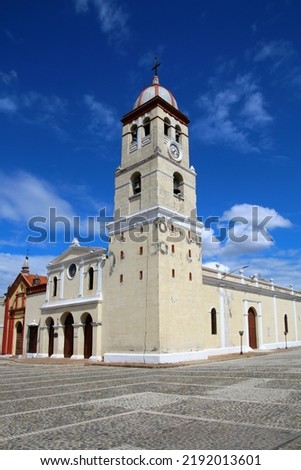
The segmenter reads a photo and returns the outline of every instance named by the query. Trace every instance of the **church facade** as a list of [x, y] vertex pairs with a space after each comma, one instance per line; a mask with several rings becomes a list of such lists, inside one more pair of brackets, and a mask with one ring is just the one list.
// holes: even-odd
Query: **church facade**
[[189, 120], [179, 109], [173, 94], [159, 83], [159, 79], [156, 73], [151, 84], [140, 93], [132, 110], [122, 118], [122, 144], [121, 161], [115, 173], [114, 219], [107, 226], [110, 239], [108, 249], [97, 247], [81, 247], [77, 240], [48, 266], [48, 280], [46, 293], [40, 306], [38, 317], [31, 321], [31, 327], [36, 326], [37, 339], [35, 351], [24, 351], [25, 356], [100, 360], [108, 363], [130, 363], [163, 364], [205, 359], [213, 355], [301, 346], [301, 293], [260, 279], [244, 277], [243, 269], [239, 274], [222, 272], [202, 266], [202, 224], [197, 220], [196, 199], [196, 172], [190, 162], [189, 147]]

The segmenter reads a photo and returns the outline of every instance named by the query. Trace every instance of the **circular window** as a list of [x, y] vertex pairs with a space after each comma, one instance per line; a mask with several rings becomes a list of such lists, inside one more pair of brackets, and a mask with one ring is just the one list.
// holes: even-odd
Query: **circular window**
[[75, 276], [77, 269], [76, 265], [73, 262], [69, 267], [68, 271], [70, 279], [71, 278], [73, 278]]

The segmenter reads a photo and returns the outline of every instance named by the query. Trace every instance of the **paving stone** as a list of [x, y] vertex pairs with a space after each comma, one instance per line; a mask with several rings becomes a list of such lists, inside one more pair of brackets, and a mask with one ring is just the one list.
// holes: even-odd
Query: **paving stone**
[[41, 361], [0, 358], [0, 449], [181, 449], [185, 450], [218, 449], [301, 449], [301, 347], [290, 350], [233, 358], [223, 358], [170, 368], [114, 367], [100, 365], [88, 366], [87, 361], [58, 360], [54, 362], [50, 359]]

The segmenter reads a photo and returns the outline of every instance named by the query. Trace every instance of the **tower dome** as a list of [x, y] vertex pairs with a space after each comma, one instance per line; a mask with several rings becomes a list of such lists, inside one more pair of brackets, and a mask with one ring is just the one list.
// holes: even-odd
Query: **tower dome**
[[167, 89], [159, 84], [159, 80], [158, 75], [154, 75], [152, 85], [149, 86], [142, 90], [135, 103], [133, 109], [137, 108], [158, 95], [160, 97], [175, 108], [178, 109], [177, 103], [172, 93]]

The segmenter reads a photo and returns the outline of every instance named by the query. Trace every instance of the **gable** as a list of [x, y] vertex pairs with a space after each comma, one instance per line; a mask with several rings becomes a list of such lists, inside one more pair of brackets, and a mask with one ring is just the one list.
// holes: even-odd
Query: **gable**
[[47, 266], [50, 271], [57, 266], [66, 262], [75, 261], [84, 257], [96, 258], [106, 253], [106, 248], [96, 247], [71, 246], [57, 257], [53, 259], [53, 261]]

